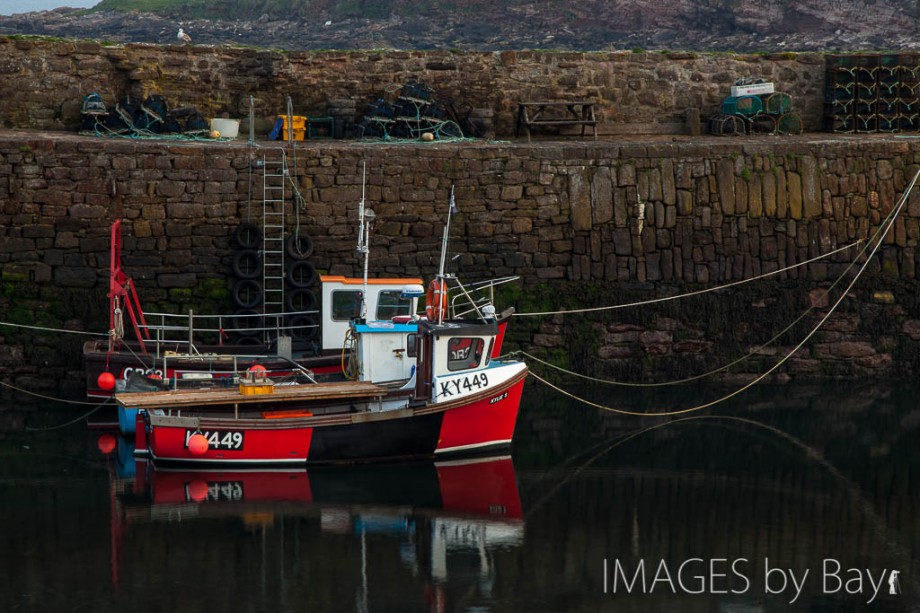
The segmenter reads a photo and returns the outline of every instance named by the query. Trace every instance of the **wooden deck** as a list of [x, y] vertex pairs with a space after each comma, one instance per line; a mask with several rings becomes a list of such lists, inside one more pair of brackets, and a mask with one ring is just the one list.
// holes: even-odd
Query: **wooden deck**
[[386, 392], [384, 388], [368, 382], [348, 381], [290, 386], [276, 386], [272, 394], [248, 395], [241, 394], [237, 387], [145, 392], [132, 392], [116, 394], [116, 402], [122, 407], [135, 409], [176, 409], [201, 406], [240, 405], [259, 403], [309, 401], [344, 399], [367, 399], [384, 396]]

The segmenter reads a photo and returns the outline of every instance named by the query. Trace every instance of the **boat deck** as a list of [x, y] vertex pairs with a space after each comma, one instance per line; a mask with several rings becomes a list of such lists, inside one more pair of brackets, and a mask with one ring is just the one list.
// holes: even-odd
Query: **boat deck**
[[175, 409], [195, 406], [238, 405], [272, 402], [278, 402], [370, 398], [380, 397], [386, 394], [386, 389], [373, 383], [356, 381], [347, 381], [287, 386], [275, 386], [271, 394], [242, 394], [237, 387], [145, 392], [131, 392], [115, 394], [116, 403], [126, 408], [151, 410], [156, 409]]

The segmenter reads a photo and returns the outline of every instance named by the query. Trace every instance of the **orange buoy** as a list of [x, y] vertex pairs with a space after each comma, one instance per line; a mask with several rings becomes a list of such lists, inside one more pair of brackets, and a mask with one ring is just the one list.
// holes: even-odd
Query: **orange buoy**
[[114, 436], [110, 434], [102, 434], [97, 441], [97, 447], [101, 453], [107, 455], [111, 453], [115, 450], [117, 442]]
[[192, 455], [199, 456], [203, 455], [208, 451], [209, 445], [207, 438], [202, 433], [195, 433], [189, 437], [187, 445], [189, 451]]
[[100, 374], [97, 379], [97, 384], [99, 388], [106, 391], [110, 391], [114, 389], [116, 381], [115, 376], [111, 372], [105, 371]]
[[199, 479], [191, 482], [187, 486], [187, 495], [189, 499], [195, 502], [202, 502], [207, 500], [209, 490], [207, 482]]

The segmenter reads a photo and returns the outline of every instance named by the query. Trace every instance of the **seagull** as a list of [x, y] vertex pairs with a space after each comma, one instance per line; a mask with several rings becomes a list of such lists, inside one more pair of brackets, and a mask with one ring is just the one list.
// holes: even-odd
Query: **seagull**
[[180, 27], [177, 34], [177, 38], [184, 43], [189, 43], [191, 42], [191, 38], [188, 34], [184, 32], [182, 28]]

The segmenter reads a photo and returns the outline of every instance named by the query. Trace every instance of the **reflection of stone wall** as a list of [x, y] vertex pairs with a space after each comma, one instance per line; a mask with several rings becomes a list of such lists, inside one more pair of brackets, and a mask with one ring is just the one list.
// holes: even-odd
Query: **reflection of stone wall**
[[153, 93], [163, 95], [172, 106], [196, 106], [206, 117], [228, 112], [231, 117], [248, 117], [249, 96], [254, 96], [259, 116], [285, 113], [287, 96], [291, 95], [296, 115], [326, 115], [328, 100], [354, 99], [359, 117], [370, 103], [411, 79], [426, 82], [463, 114], [470, 109], [491, 110], [499, 137], [512, 134], [517, 102], [525, 100], [597, 99], [602, 133], [683, 133], [686, 108], [699, 108], [704, 118], [716, 112], [737, 77], [758, 76], [774, 81], [778, 89], [790, 94], [808, 129], [820, 129], [823, 111], [824, 55], [812, 54], [737, 55], [733, 54], [599, 52], [589, 53], [538, 51], [481, 52], [417, 51], [296, 52], [204, 47], [108, 46], [93, 42], [23, 40], [0, 37], [0, 123], [6, 128], [76, 129], [82, 96], [97, 91], [110, 104], [128, 94], [142, 98]]
[[[306, 203], [298, 218], [317, 246], [312, 260], [323, 273], [358, 275], [361, 269], [354, 256], [355, 208], [361, 193], [361, 164], [367, 163], [367, 201], [377, 214], [370, 274], [431, 276], [437, 266], [441, 230], [452, 184], [461, 214], [453, 221], [451, 247], [465, 276], [521, 275], [525, 295], [517, 308], [528, 311], [629, 302], [728, 283], [791, 266], [871, 235], [920, 165], [920, 144], [904, 140], [829, 138], [814, 143], [805, 138], [747, 140], [741, 152], [734, 142], [714, 138], [678, 142], [502, 144], [402, 146], [308, 143], [296, 150], [296, 181]], [[260, 216], [261, 179], [256, 171], [250, 201], [249, 150], [243, 143], [177, 143], [123, 141], [88, 137], [8, 133], [0, 139], [0, 265], [8, 296], [21, 298], [44, 286], [44, 300], [59, 299], [57, 292], [90, 292], [99, 303], [98, 320], [86, 328], [101, 328], [111, 221], [124, 219], [124, 270], [134, 278], [145, 303], [179, 311], [224, 299], [231, 258], [229, 235], [242, 218]], [[601, 371], [648, 377], [723, 364], [725, 355], [742, 355], [791, 322], [811, 304], [822, 309], [822, 291], [846, 270], [852, 251], [775, 276], [771, 281], [660, 307], [617, 311], [600, 318], [517, 320], [525, 346], [570, 352], [574, 360]], [[853, 296], [820, 334], [783, 370], [797, 376], [917, 373], [920, 309], [916, 296], [920, 195], [916, 191]], [[741, 370], [760, 373], [771, 355], [782, 355], [818, 320], [816, 314], [755, 360]], [[260, 149], [254, 155], [275, 155], [277, 149]]]

